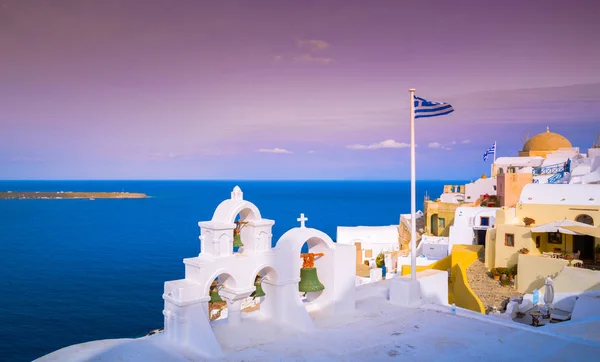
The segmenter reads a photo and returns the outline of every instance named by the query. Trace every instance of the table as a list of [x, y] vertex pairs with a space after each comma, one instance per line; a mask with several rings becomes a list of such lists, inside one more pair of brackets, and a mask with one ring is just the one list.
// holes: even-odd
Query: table
[[539, 312], [531, 312], [530, 314], [532, 318], [532, 326], [538, 327], [540, 322], [539, 319], [539, 318], [544, 316], [545, 315]]

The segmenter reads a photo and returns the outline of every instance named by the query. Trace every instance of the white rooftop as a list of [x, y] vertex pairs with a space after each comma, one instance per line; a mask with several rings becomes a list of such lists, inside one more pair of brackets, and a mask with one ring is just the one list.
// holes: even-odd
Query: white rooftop
[[507, 166], [528, 167], [538, 167], [542, 165], [544, 158], [540, 156], [534, 156], [532, 157], [501, 157], [497, 158], [495, 162], [496, 166]]
[[[413, 309], [394, 306], [386, 299], [390, 280], [358, 286], [356, 310], [352, 316], [330, 317], [326, 315], [313, 315], [317, 328], [314, 332], [296, 333], [290, 329], [266, 323], [255, 318], [258, 313], [248, 313], [240, 326], [232, 327], [226, 323], [212, 325], [226, 355], [219, 360], [231, 361], [298, 360], [323, 361], [337, 360], [358, 361], [384, 360], [394, 356], [407, 360], [464, 361], [476, 358], [483, 361], [540, 360], [565, 360], [584, 361], [595, 360], [600, 353], [600, 343], [571, 333], [527, 326], [501, 320], [469, 311], [459, 309], [456, 316], [449, 314], [448, 307], [428, 305]], [[122, 339], [98, 341], [71, 346], [42, 357], [39, 361], [186, 361], [185, 352], [166, 343], [161, 333], [153, 336], [136, 339]], [[588, 325], [588, 329], [597, 330], [598, 324], [597, 320], [594, 325]]]
[[342, 244], [347, 244], [354, 245], [355, 242], [359, 242], [375, 244], [382, 244], [397, 243], [399, 234], [398, 225], [391, 225], [387, 226], [366, 226], [346, 227], [338, 226], [337, 229], [336, 242]]
[[600, 188], [598, 185], [582, 184], [528, 184], [523, 189], [520, 198], [519, 203], [524, 204], [546, 204], [600, 206]]

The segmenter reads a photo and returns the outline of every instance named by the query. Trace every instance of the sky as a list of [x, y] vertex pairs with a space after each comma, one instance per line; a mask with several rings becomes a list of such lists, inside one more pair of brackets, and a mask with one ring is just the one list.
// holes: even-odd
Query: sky
[[499, 156], [516, 156], [526, 134], [532, 136], [547, 129], [562, 134], [584, 151], [595, 142], [600, 129], [600, 26], [597, 1], [412, 1], [382, 0], [372, 1], [334, 0], [325, 1], [67, 0], [0, 0], [0, 179], [410, 179], [409, 88], [416, 88], [418, 97], [451, 103], [456, 111], [447, 116], [416, 120], [417, 178], [422, 179], [474, 179], [491, 169], [481, 155], [496, 140]]

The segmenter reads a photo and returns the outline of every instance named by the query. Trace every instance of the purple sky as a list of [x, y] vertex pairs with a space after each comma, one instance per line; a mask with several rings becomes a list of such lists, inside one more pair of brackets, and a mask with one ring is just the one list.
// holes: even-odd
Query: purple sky
[[408, 88], [415, 87], [420, 97], [452, 103], [456, 110], [452, 115], [417, 121], [418, 178], [426, 179], [473, 179], [490, 169], [481, 154], [496, 140], [500, 156], [516, 155], [525, 131], [533, 135], [549, 127], [570, 139], [574, 145], [587, 150], [600, 130], [600, 25], [597, 1], [338, 1], [55, 0], [0, 0], [0, 179], [194, 179], [217, 178], [256, 179], [409, 179], [409, 149], [401, 145], [409, 141]]

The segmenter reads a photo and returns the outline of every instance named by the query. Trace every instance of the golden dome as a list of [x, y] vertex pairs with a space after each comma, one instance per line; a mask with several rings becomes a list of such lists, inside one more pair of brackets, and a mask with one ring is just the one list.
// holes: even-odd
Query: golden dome
[[570, 141], [562, 135], [555, 133], [549, 131], [549, 128], [547, 128], [546, 132], [536, 135], [530, 139], [524, 144], [522, 152], [541, 151], [554, 151], [560, 148], [572, 148], [572, 145]]

